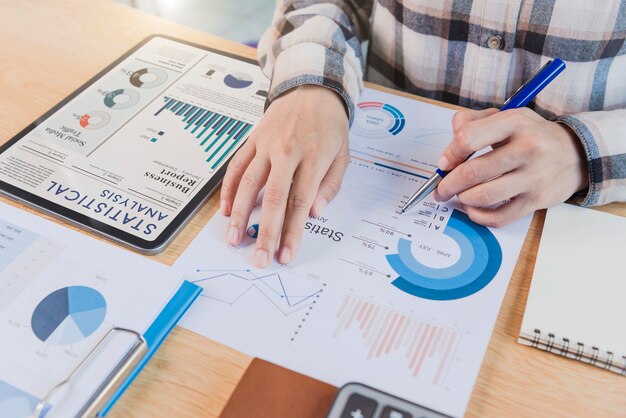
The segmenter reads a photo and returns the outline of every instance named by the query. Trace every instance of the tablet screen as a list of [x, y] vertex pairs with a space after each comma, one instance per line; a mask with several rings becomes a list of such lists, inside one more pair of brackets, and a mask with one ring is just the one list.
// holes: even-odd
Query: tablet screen
[[154, 241], [175, 222], [201, 192], [209, 193], [207, 186], [237, 149], [242, 145], [262, 115], [269, 82], [255, 63], [161, 37], [153, 37], [117, 62], [71, 98], [21, 133], [0, 153], [0, 180], [54, 205], [69, 210], [62, 215], [69, 218], [78, 213], [84, 224], [92, 220], [146, 242]]

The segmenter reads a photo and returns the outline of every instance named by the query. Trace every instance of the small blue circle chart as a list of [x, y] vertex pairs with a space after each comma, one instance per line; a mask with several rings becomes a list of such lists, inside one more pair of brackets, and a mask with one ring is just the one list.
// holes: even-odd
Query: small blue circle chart
[[432, 300], [454, 300], [469, 296], [479, 291], [489, 284], [499, 271], [502, 261], [502, 251], [499, 243], [493, 234], [489, 229], [470, 220], [466, 214], [454, 209], [443, 233], [456, 242], [460, 250], [460, 257], [453, 265], [443, 268], [433, 268], [420, 263], [413, 255], [411, 251], [412, 242], [404, 238], [399, 238], [397, 254], [386, 255], [388, 263], [399, 276], [391, 283], [399, 289], [414, 296]]
[[259, 225], [258, 224], [254, 224], [250, 226], [249, 226], [246, 231], [248, 236], [254, 239], [256, 239], [258, 235], [259, 227]]
[[397, 135], [404, 129], [406, 122], [405, 117], [401, 110], [389, 104], [380, 102], [362, 102], [357, 105], [358, 110], [355, 115], [355, 121], [353, 128], [357, 134], [363, 137], [374, 138], [379, 138], [392, 137]]
[[108, 93], [104, 98], [104, 104], [108, 107], [112, 109], [119, 110], [127, 109], [132, 107], [139, 103], [140, 99], [140, 95], [135, 90], [129, 89], [118, 89]]
[[82, 286], [69, 286], [57, 290], [49, 294], [38, 304], [33, 313], [31, 319], [32, 330], [36, 337], [43, 342], [62, 345], [76, 343], [88, 337], [98, 329], [105, 319], [107, 302], [100, 292], [90, 287]]

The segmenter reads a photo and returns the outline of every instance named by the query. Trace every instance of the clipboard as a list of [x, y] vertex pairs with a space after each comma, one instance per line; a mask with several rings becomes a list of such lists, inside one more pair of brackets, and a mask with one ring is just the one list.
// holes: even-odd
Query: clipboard
[[63, 402], [71, 398], [73, 394], [71, 388], [79, 377], [84, 377], [84, 373], [98, 361], [98, 357], [106, 351], [106, 347], [116, 338], [121, 337], [129, 341], [134, 340], [126, 352], [122, 354], [121, 358], [112, 368], [87, 400], [74, 415], [81, 418], [96, 417], [105, 417], [110, 410], [152, 357], [166, 337], [202, 291], [202, 288], [185, 280], [143, 335], [134, 330], [118, 327], [111, 328], [78, 365], [65, 379], [54, 386], [40, 401], [33, 412], [33, 417], [41, 418], [57, 414], [58, 410], [63, 408]]

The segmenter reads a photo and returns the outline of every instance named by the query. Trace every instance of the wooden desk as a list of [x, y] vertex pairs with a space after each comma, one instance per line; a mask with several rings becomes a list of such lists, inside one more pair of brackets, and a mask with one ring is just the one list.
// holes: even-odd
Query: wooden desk
[[[116, 58], [148, 35], [162, 33], [250, 57], [256, 56], [253, 49], [166, 21], [111, 2], [100, 0], [79, 1], [5, 0], [0, 3], [0, 136], [0, 142], [6, 141]], [[535, 216], [506, 296], [467, 412], [467, 416], [626, 416], [626, 379], [605, 371], [522, 346], [516, 342], [545, 214], [542, 210]], [[111, 413], [110, 417], [217, 416], [252, 358], [185, 330], [177, 327], [151, 362]], [[166, 251], [153, 258], [170, 265], [205, 224], [218, 206], [214, 196]], [[601, 209], [626, 216], [626, 204], [613, 204]]]

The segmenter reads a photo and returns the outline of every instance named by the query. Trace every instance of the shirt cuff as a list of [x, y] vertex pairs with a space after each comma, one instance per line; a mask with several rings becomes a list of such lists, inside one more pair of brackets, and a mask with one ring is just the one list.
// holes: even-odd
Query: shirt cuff
[[587, 159], [589, 180], [589, 187], [586, 193], [580, 192], [574, 196], [575, 202], [582, 206], [589, 206], [602, 205], [615, 201], [626, 200], [626, 133], [626, 110], [621, 110], [588, 112], [557, 117], [555, 121], [567, 125], [576, 133], [581, 142]]
[[343, 99], [350, 125], [351, 127], [354, 117], [355, 103], [362, 87], [361, 74], [354, 69], [349, 57], [334, 50], [314, 42], [303, 42], [292, 45], [281, 51], [274, 63], [271, 78], [272, 82], [266, 104], [266, 108], [279, 96], [293, 88], [302, 85], [316, 85], [328, 88], [336, 92]]

